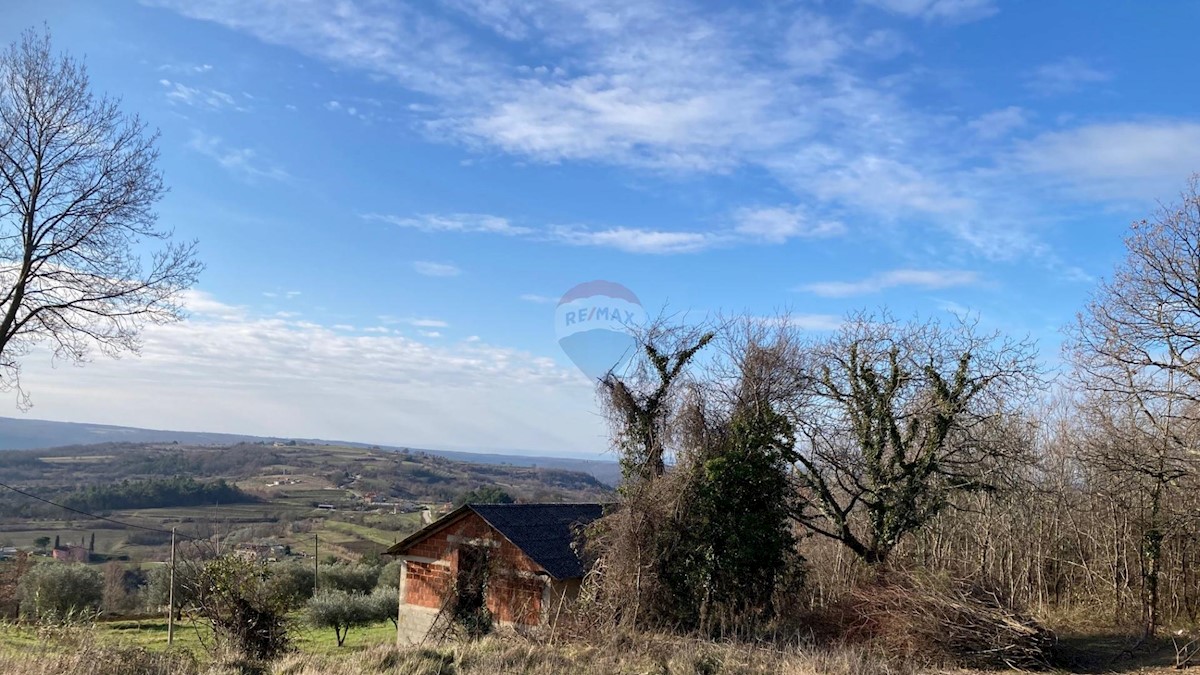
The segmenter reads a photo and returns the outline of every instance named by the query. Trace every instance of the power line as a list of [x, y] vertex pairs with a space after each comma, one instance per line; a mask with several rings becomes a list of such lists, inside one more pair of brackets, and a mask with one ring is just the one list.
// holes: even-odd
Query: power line
[[[49, 500], [4, 483], [0, 483], [0, 487], [6, 488], [12, 491], [35, 500], [72, 512], [95, 519], [109, 522], [126, 527], [172, 535], [172, 531], [163, 529], [126, 522], [84, 511]], [[207, 541], [181, 533], [177, 536], [194, 541]]]

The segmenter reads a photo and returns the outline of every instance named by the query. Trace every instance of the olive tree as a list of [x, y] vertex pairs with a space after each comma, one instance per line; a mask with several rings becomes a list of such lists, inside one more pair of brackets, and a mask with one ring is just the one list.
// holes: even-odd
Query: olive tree
[[[397, 596], [393, 594], [395, 589], [381, 589], [373, 594], [335, 590], [321, 590], [307, 602], [308, 621], [316, 628], [332, 628], [335, 632], [336, 642], [339, 647], [343, 645], [350, 628], [368, 625], [394, 617], [397, 611]], [[383, 593], [388, 593], [389, 602], [385, 599]]]
[[[30, 30], [0, 54], [0, 387], [17, 388], [21, 404], [28, 405], [19, 383], [20, 359], [37, 345], [46, 345], [59, 357], [81, 363], [94, 348], [109, 354], [138, 350], [140, 329], [146, 324], [175, 321], [182, 317], [182, 292], [193, 284], [202, 266], [195, 258], [195, 243], [171, 243], [171, 231], [158, 228], [154, 206], [166, 191], [157, 164], [156, 137], [138, 117], [121, 112], [117, 100], [93, 94], [85, 67], [72, 58], [53, 53], [49, 34]], [[163, 245], [146, 256], [155, 240]]]
[[21, 614], [32, 619], [62, 621], [98, 613], [104, 594], [104, 586], [101, 574], [97, 568], [79, 564], [66, 564], [44, 563], [35, 566], [23, 575], [18, 583], [18, 592]]

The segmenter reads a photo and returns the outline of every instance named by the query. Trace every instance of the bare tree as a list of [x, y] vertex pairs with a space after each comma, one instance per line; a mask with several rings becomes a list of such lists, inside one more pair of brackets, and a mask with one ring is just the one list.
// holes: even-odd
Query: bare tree
[[[157, 228], [153, 207], [165, 191], [157, 168], [156, 133], [148, 133], [145, 123], [120, 111], [117, 100], [93, 95], [84, 66], [68, 56], [53, 54], [49, 33], [30, 30], [0, 55], [0, 386], [17, 389], [21, 404], [28, 405], [19, 383], [20, 359], [38, 344], [47, 344], [57, 357], [83, 362], [94, 347], [109, 355], [138, 350], [140, 329], [145, 325], [181, 319], [181, 292], [193, 284], [202, 266], [195, 258], [195, 242], [170, 243], [171, 232]], [[148, 240], [166, 242], [160, 250], [143, 257]]]
[[883, 563], [903, 536], [923, 526], [950, 505], [956, 493], [993, 489], [1023, 449], [1011, 442], [1010, 425], [1019, 404], [1027, 399], [1038, 373], [1030, 344], [977, 333], [973, 325], [963, 322], [946, 328], [934, 323], [900, 323], [887, 316], [859, 315], [850, 319], [838, 335], [816, 344], [808, 356], [808, 392], [793, 404], [792, 418], [801, 442], [796, 447], [796, 472], [802, 499], [795, 513], [797, 520], [813, 532], [841, 542], [870, 565]]
[[[1077, 320], [1071, 346], [1075, 363], [1087, 378], [1090, 390], [1122, 395], [1132, 394], [1128, 386], [1131, 372], [1137, 374], [1141, 394], [1181, 396], [1200, 404], [1200, 174], [1192, 177], [1178, 204], [1162, 207], [1154, 220], [1135, 222], [1125, 240], [1127, 255], [1111, 279], [1103, 282]], [[1169, 373], [1175, 376], [1170, 382], [1165, 376]]]
[[1121, 501], [1139, 531], [1143, 630], [1145, 637], [1154, 637], [1160, 624], [1160, 593], [1164, 544], [1181, 533], [1174, 531], [1190, 517], [1178, 497], [1195, 476], [1195, 444], [1200, 398], [1200, 177], [1193, 176], [1179, 204], [1162, 207], [1154, 220], [1135, 222], [1125, 240], [1127, 255], [1109, 282], [1103, 282], [1075, 323], [1068, 348], [1077, 384], [1084, 393], [1082, 409], [1089, 423], [1084, 458], [1109, 477], [1105, 490], [1112, 499]]
[[1129, 515], [1140, 540], [1139, 553], [1143, 634], [1147, 639], [1155, 636], [1161, 623], [1161, 582], [1165, 544], [1189, 531], [1195, 515], [1177, 498], [1181, 490], [1194, 490], [1194, 457], [1190, 451], [1196, 433], [1187, 419], [1178, 419], [1174, 412], [1180, 404], [1169, 396], [1143, 397], [1138, 391], [1143, 387], [1131, 375], [1127, 392], [1116, 394], [1092, 391], [1080, 408], [1087, 422], [1080, 457], [1106, 478], [1102, 485], [1103, 492]]

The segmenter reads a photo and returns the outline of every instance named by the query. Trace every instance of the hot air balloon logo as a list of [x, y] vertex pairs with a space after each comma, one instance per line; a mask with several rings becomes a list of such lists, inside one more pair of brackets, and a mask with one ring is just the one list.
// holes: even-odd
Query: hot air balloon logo
[[560, 346], [577, 367], [592, 380], [600, 380], [623, 365], [634, 356], [637, 346], [634, 331], [646, 321], [646, 314], [636, 295], [627, 288], [614, 282], [598, 280], [579, 284], [563, 295], [556, 308], [555, 324]]

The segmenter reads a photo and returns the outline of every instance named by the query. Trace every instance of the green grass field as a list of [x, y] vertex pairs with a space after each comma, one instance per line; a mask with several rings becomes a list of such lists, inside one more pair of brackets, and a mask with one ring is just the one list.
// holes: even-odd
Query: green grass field
[[[306, 624], [302, 614], [291, 616], [290, 634], [293, 646], [302, 653], [321, 654], [334, 654], [358, 651], [378, 645], [395, 643], [396, 629], [389, 620], [369, 626], [351, 629], [344, 645], [338, 648], [334, 632], [330, 629], [318, 630]], [[155, 651], [167, 651], [167, 620], [161, 619], [103, 621], [78, 629], [88, 631], [89, 638], [103, 644], [143, 647]], [[43, 649], [47, 640], [53, 638], [53, 631], [48, 635], [31, 626], [11, 624], [0, 624], [0, 652]], [[185, 619], [175, 625], [174, 642], [169, 648], [189, 651], [202, 658], [212, 645], [212, 632], [206, 624]]]

